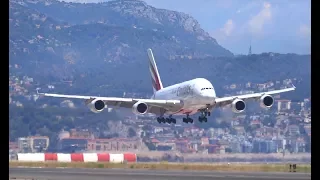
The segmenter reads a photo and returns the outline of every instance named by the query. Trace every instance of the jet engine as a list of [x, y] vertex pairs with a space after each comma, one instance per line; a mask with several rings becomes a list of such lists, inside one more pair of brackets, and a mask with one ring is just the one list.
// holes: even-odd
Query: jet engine
[[232, 107], [232, 111], [235, 113], [240, 113], [244, 111], [246, 107], [246, 105], [244, 101], [240, 99], [237, 99], [233, 101], [231, 105]]
[[272, 107], [273, 103], [274, 105], [274, 100], [272, 96], [268, 95], [263, 95], [260, 99], [260, 106], [263, 108], [268, 108]]
[[148, 112], [148, 105], [146, 103], [142, 102], [138, 101], [140, 102], [136, 102], [132, 107], [133, 114], [134, 113], [138, 115], [142, 115]]
[[87, 105], [91, 111], [95, 113], [99, 113], [103, 111], [105, 107], [105, 105], [104, 101], [97, 99], [96, 99], [92, 101]]

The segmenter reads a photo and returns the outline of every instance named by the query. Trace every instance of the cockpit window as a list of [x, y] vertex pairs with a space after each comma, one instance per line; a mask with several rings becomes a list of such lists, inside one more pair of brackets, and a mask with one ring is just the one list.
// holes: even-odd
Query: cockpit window
[[207, 89], [214, 89], [212, 88], [201, 88], [201, 91]]

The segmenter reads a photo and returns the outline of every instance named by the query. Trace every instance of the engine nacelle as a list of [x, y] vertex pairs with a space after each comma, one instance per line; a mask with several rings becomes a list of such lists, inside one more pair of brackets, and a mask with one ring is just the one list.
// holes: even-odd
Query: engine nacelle
[[260, 107], [265, 108], [271, 108], [274, 103], [274, 100], [272, 96], [268, 95], [263, 95], [260, 99]]
[[146, 103], [142, 102], [138, 101], [140, 102], [136, 102], [132, 107], [133, 114], [134, 113], [138, 115], [142, 115], [148, 112], [148, 105]]
[[237, 99], [233, 101], [231, 105], [232, 105], [232, 111], [235, 113], [240, 113], [244, 111], [246, 107], [246, 103], [242, 100], [241, 99]]
[[105, 105], [104, 101], [97, 99], [96, 99], [92, 101], [87, 105], [91, 111], [95, 113], [99, 113], [103, 111], [105, 107]]

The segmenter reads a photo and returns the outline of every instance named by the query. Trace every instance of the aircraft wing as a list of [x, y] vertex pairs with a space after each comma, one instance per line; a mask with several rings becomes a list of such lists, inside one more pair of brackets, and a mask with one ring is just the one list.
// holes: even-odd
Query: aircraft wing
[[285, 92], [287, 92], [295, 90], [296, 87], [294, 86], [290, 88], [288, 88], [277, 90], [270, 91], [266, 92], [262, 92], [250, 94], [240, 95], [225, 97], [220, 98], [216, 98], [215, 101], [217, 106], [222, 107], [232, 103], [233, 101], [233, 100], [237, 99], [248, 100], [253, 99], [251, 100], [256, 100], [263, 96], [264, 95], [270, 95], [277, 94]]
[[86, 104], [87, 104], [96, 99], [98, 99], [104, 101], [106, 105], [112, 106], [116, 107], [131, 108], [136, 102], [141, 101], [149, 105], [149, 113], [160, 114], [160, 110], [161, 112], [165, 111], [164, 112], [170, 109], [174, 109], [181, 106], [184, 103], [179, 100], [163, 100], [147, 99], [129, 98], [109, 97], [88, 96], [74, 95], [55, 94], [47, 93], [39, 93], [37, 89], [37, 93], [42, 96], [55, 97], [72, 99], [76, 99], [85, 100]]

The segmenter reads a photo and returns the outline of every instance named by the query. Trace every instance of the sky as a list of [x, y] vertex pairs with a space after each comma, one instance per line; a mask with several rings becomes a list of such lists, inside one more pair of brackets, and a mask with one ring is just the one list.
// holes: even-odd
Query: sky
[[[262, 0], [143, 0], [148, 4], [157, 8], [167, 9], [186, 13], [191, 15], [199, 22], [201, 27], [217, 40], [219, 44], [236, 54], [247, 54], [249, 50], [249, 46], [252, 45], [252, 53], [272, 52], [285, 53], [311, 54], [311, 0], [270, 0], [266, 1]], [[107, 0], [64, 0], [67, 1], [79, 1], [88, 3]]]

